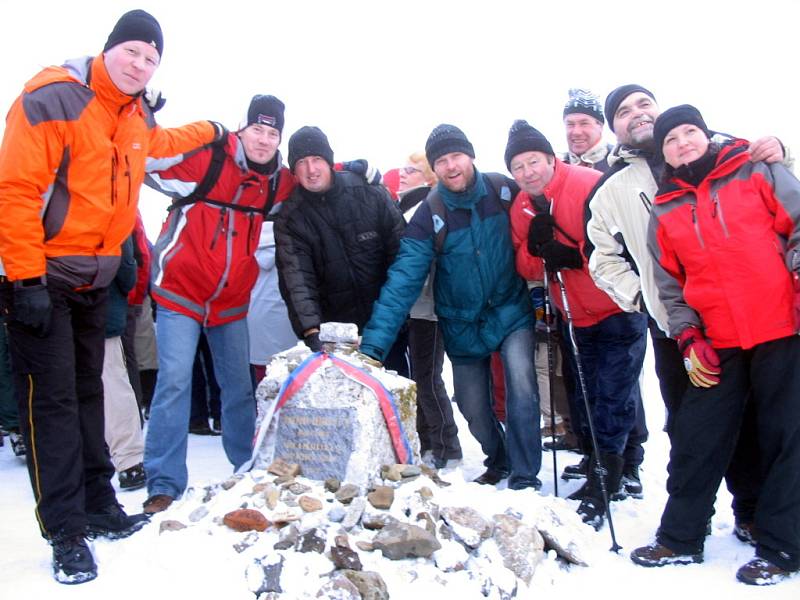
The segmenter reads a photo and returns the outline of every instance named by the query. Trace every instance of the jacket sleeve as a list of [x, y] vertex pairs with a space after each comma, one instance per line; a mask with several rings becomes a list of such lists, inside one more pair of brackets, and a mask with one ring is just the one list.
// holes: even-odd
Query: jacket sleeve
[[318, 328], [321, 322], [321, 310], [311, 245], [300, 232], [297, 222], [301, 217], [297, 215], [292, 219], [292, 206], [288, 202], [280, 212], [274, 228], [279, 285], [281, 295], [286, 305], [293, 330], [299, 339], [304, 338], [303, 333], [309, 329]]
[[150, 121], [148, 156], [156, 158], [170, 157], [185, 153], [211, 143], [217, 135], [216, 127], [209, 121], [200, 121], [174, 128], [162, 128], [153, 121]]
[[402, 214], [396, 204], [391, 198], [388, 192], [385, 188], [381, 188], [379, 193], [383, 201], [382, 208], [382, 227], [384, 234], [385, 254], [387, 258], [387, 268], [393, 263], [398, 252], [401, 238], [405, 228], [405, 222]]
[[774, 231], [782, 238], [786, 240], [786, 264], [788, 269], [800, 275], [800, 181], [782, 164], [768, 164], [760, 162], [753, 165], [753, 172], [764, 176], [760, 179], [763, 183], [761, 193], [767, 207], [774, 216]]
[[667, 312], [669, 333], [670, 337], [677, 338], [683, 330], [690, 326], [702, 328], [702, 322], [696, 311], [687, 304], [683, 294], [683, 288], [685, 281], [683, 270], [673, 249], [666, 231], [661, 227], [657, 217], [651, 214], [648, 230], [648, 250], [653, 260], [654, 275], [659, 297]]
[[605, 205], [611, 201], [610, 192], [602, 187], [596, 191], [587, 204], [586, 246], [594, 247], [588, 259], [588, 268], [591, 276], [598, 288], [606, 292], [618, 306], [627, 312], [636, 312], [640, 309], [634, 303], [641, 291], [640, 278], [625, 255], [625, 246], [622, 234], [616, 226], [611, 215], [605, 209]]
[[516, 269], [520, 276], [529, 281], [541, 281], [544, 277], [544, 270], [541, 258], [535, 257], [530, 254], [527, 247], [528, 229], [530, 225], [531, 216], [525, 213], [522, 207], [518, 196], [511, 208], [511, 226], [512, 242], [515, 253], [515, 261]]
[[5, 132], [0, 150], [0, 243], [0, 255], [6, 275], [12, 280], [32, 278], [45, 274], [46, 268], [42, 214], [61, 162], [67, 154], [64, 122], [60, 120], [50, 120], [34, 125], [27, 119], [21, 96], [15, 102], [8, 113]]

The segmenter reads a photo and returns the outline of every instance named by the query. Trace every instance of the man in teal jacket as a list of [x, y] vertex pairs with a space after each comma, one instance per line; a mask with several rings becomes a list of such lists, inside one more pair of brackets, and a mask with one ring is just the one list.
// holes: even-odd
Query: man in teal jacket
[[[493, 485], [508, 476], [508, 488], [541, 487], [537, 477], [541, 464], [539, 398], [533, 363], [534, 343], [533, 312], [524, 281], [516, 274], [507, 205], [513, 197], [507, 181], [497, 191], [490, 176], [482, 175], [474, 166], [474, 148], [462, 131], [455, 126], [443, 124], [435, 127], [426, 144], [426, 155], [440, 181], [411, 219], [400, 242], [400, 249], [362, 336], [361, 352], [382, 361], [420, 292], [434, 259], [437, 263], [434, 284], [435, 307], [448, 356], [453, 364], [455, 400], [487, 458], [483, 461], [487, 469], [475, 482]], [[507, 396], [505, 431], [492, 410], [490, 354], [499, 350], [505, 368]], [[430, 206], [433, 195], [439, 196], [443, 212]]]

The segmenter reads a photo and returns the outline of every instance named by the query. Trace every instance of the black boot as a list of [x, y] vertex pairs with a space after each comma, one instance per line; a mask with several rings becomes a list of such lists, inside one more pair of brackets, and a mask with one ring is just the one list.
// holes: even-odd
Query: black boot
[[127, 515], [119, 505], [114, 503], [95, 513], [87, 513], [87, 536], [92, 539], [98, 537], [114, 540], [128, 537], [140, 529], [149, 522], [149, 515], [141, 514]]
[[[624, 462], [623, 456], [614, 454], [600, 454], [600, 466], [593, 460], [587, 475], [587, 482], [585, 494], [577, 511], [584, 522], [591, 525], [598, 531], [603, 524], [606, 508], [606, 498], [609, 498], [614, 491], [619, 489]], [[600, 468], [604, 470], [604, 482], [601, 483]], [[606, 494], [604, 498], [602, 484], [605, 483]]]
[[54, 578], [60, 583], [67, 584], [78, 584], [95, 579], [97, 575], [97, 568], [91, 552], [82, 536], [55, 537], [51, 542], [53, 550], [53, 558], [52, 562]]

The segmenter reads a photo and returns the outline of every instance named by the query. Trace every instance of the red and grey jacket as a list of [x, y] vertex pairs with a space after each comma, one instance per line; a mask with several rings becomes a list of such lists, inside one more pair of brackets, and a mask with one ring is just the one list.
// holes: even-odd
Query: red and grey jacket
[[[558, 226], [554, 233], [555, 240], [569, 246], [577, 247], [583, 257], [585, 234], [583, 222], [585, 202], [595, 184], [603, 176], [600, 171], [564, 163], [556, 159], [554, 174], [550, 182], [543, 191], [543, 195], [552, 206], [552, 215]], [[578, 327], [588, 327], [622, 311], [609, 296], [594, 284], [585, 261], [581, 269], [566, 269], [561, 271], [574, 324]], [[533, 215], [536, 211], [528, 194], [521, 191], [516, 197], [511, 209], [512, 242], [515, 250], [517, 272], [528, 281], [541, 281], [544, 277], [543, 261], [529, 253], [527, 246], [528, 230]], [[563, 303], [560, 293], [551, 293], [551, 300], [563, 314]]]
[[647, 245], [656, 262], [655, 272], [659, 295], [668, 312], [670, 336], [676, 337], [688, 326], [702, 327], [712, 346], [718, 348], [739, 347], [745, 349], [795, 333], [798, 328], [793, 311], [796, 276], [800, 263], [797, 246], [800, 241], [800, 183], [782, 164], [751, 163], [745, 140], [735, 140], [721, 147], [714, 167], [696, 187], [674, 177], [660, 189], [652, 210]]
[[137, 263], [137, 277], [135, 286], [128, 295], [128, 304], [135, 306], [139, 306], [143, 304], [149, 289], [149, 278], [151, 263], [151, 253], [148, 243], [141, 213], [137, 211], [136, 222], [133, 232], [134, 255]]
[[[151, 293], [157, 304], [191, 317], [207, 326], [214, 326], [244, 318], [247, 313], [251, 290], [258, 276], [258, 266], [254, 256], [256, 250], [265, 213], [275, 212], [295, 187], [295, 179], [288, 169], [278, 166], [271, 176], [263, 175], [248, 168], [244, 150], [237, 136], [231, 132], [227, 141], [224, 160], [218, 179], [205, 196], [187, 204], [179, 202], [198, 188], [210, 166], [213, 153], [211, 147], [167, 161], [149, 163], [147, 184], [176, 198], [176, 206], [171, 210], [153, 250], [152, 283]], [[277, 164], [282, 164], [278, 153]]]

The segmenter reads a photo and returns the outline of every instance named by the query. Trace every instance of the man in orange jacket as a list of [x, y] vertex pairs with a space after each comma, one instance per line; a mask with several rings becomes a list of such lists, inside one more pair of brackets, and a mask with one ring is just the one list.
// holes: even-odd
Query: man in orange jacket
[[97, 577], [96, 565], [84, 537], [101, 536], [114, 539], [131, 535], [147, 521], [143, 515], [127, 516], [119, 505], [110, 481], [114, 472], [104, 440], [102, 372], [107, 291], [120, 263], [120, 246], [133, 230], [146, 157], [172, 156], [212, 142], [220, 133], [212, 122], [199, 122], [174, 129], [160, 129], [142, 94], [160, 62], [164, 40], [158, 22], [145, 11], [133, 10], [120, 17], [100, 54], [46, 68], [28, 82], [10, 110], [0, 153], [0, 255], [2, 259], [1, 306], [7, 317], [15, 387], [28, 455], [28, 466], [36, 503], [36, 517], [43, 535], [53, 546], [53, 575], [60, 583], [81, 583]]

